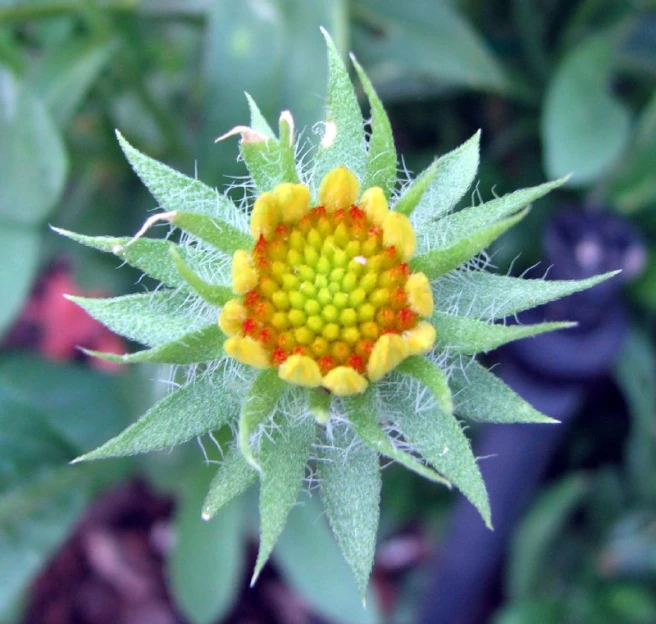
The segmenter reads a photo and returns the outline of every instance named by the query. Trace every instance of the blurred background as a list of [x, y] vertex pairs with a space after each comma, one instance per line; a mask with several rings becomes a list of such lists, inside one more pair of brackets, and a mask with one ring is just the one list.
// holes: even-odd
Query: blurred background
[[[656, 2], [641, 0], [0, 0], [0, 587], [0, 622], [10, 624], [212, 624], [343, 624], [438, 622], [450, 624], [655, 623], [656, 613]], [[246, 173], [231, 142], [215, 145], [214, 137], [247, 120], [247, 90], [272, 122], [287, 107], [307, 138], [322, 115], [326, 73], [325, 46], [317, 26], [327, 27], [343, 52], [354, 51], [387, 105], [404, 167], [414, 172], [483, 129], [482, 164], [477, 191], [484, 199], [574, 171], [567, 187], [540, 201], [529, 216], [491, 251], [496, 270], [529, 277], [578, 278], [621, 267], [622, 277], [532, 314], [580, 322], [576, 331], [536, 338], [489, 355], [497, 373], [537, 407], [563, 421], [562, 426], [468, 426], [490, 491], [496, 531], [488, 532], [463, 499], [392, 466], [385, 471], [380, 534], [371, 596], [365, 612], [314, 496], [294, 511], [272, 561], [255, 589], [247, 588], [257, 542], [257, 504], [252, 491], [209, 523], [200, 522], [200, 504], [212, 474], [196, 444], [141, 458], [69, 467], [66, 462], [122, 430], [164, 392], [165, 371], [141, 366], [129, 369], [85, 359], [75, 346], [119, 352], [130, 348], [62, 298], [63, 293], [113, 296], [149, 287], [135, 272], [107, 256], [69, 243], [47, 229], [48, 223], [87, 234], [131, 235], [156, 206], [122, 157], [113, 133], [116, 127], [140, 150], [216, 187]]]

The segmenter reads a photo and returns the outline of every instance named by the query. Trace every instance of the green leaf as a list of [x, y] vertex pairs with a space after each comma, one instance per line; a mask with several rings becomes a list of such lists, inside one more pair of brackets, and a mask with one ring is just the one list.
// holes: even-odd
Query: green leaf
[[252, 249], [253, 241], [249, 235], [219, 219], [191, 212], [176, 211], [169, 219], [175, 226], [208, 243], [218, 250], [228, 255], [232, 255], [237, 249]]
[[257, 470], [261, 469], [251, 449], [251, 436], [260, 424], [273, 413], [285, 389], [285, 382], [279, 378], [277, 369], [270, 368], [261, 371], [253, 383], [243, 402], [239, 419], [239, 444], [241, 452], [248, 463]]
[[618, 270], [582, 280], [557, 280], [527, 279], [496, 275], [481, 271], [458, 272], [438, 280], [433, 286], [435, 300], [440, 302], [440, 307], [452, 314], [485, 320], [497, 320], [590, 288], [616, 275]]
[[98, 448], [77, 458], [75, 462], [134, 455], [169, 448], [216, 430], [237, 417], [239, 406], [238, 399], [224, 388], [224, 368], [219, 368], [213, 373], [208, 373], [199, 377], [193, 382], [176, 390], [157, 403], [141, 418], [121, 433]]
[[371, 384], [364, 394], [350, 397], [344, 399], [344, 404], [349, 420], [357, 434], [367, 446], [397, 462], [414, 472], [432, 481], [450, 487], [451, 483], [424, 465], [411, 455], [397, 448], [381, 427], [378, 421], [378, 410], [375, 400], [375, 391]]
[[279, 119], [279, 138], [281, 182], [295, 183], [299, 182], [296, 165], [293, 121], [291, 115], [284, 112]]
[[0, 176], [0, 218], [4, 221], [3, 228], [7, 222], [24, 225], [40, 225], [56, 206], [64, 190], [68, 166], [65, 147], [52, 118], [41, 101], [35, 97], [23, 83], [9, 71], [0, 67], [0, 93], [4, 94], [0, 102]]
[[182, 292], [162, 290], [152, 293], [136, 294], [107, 299], [67, 296], [67, 298], [81, 307], [89, 314], [115, 332], [131, 340], [153, 347], [163, 345], [181, 338], [190, 332], [202, 329], [207, 325], [208, 319], [202, 319], [197, 310], [192, 310], [188, 300], [189, 294]]
[[573, 171], [572, 186], [584, 186], [601, 179], [618, 161], [629, 138], [631, 121], [628, 110], [619, 100], [609, 93], [609, 73], [615, 57], [616, 38], [603, 35], [587, 39], [571, 51], [564, 59], [555, 73], [549, 86], [543, 108], [542, 125], [545, 169], [550, 177], [557, 177]]
[[411, 395], [415, 398], [412, 406], [401, 409], [396, 417], [396, 421], [405, 438], [439, 473], [443, 475], [464, 494], [480, 513], [488, 528], [492, 528], [488, 496], [480, 471], [469, 442], [456, 418], [443, 412], [430, 388], [422, 387], [421, 382], [411, 381], [412, 387]]
[[241, 504], [234, 503], [225, 508], [220, 516], [208, 522], [201, 520], [199, 512], [211, 475], [209, 466], [201, 466], [186, 477], [181, 485], [174, 520], [174, 546], [167, 563], [172, 592], [185, 617], [194, 624], [209, 624], [225, 619], [239, 593], [244, 562], [244, 539], [242, 533], [244, 510]]
[[237, 208], [229, 198], [199, 181], [189, 177], [143, 154], [130, 145], [124, 137], [117, 130], [116, 134], [121, 147], [134, 170], [164, 210], [198, 214], [220, 219], [226, 227], [241, 233], [248, 231], [246, 215]]
[[333, 168], [346, 165], [361, 181], [366, 167], [366, 144], [362, 114], [347, 70], [329, 34], [322, 27], [322, 31], [328, 48], [329, 70], [326, 119], [323, 138], [317, 152], [313, 174], [314, 183], [318, 186], [324, 175]]
[[393, 192], [396, 185], [396, 177], [397, 157], [391, 125], [386, 111], [371, 82], [361, 66], [357, 61], [354, 55], [350, 55], [351, 60], [355, 68], [368, 99], [371, 110], [371, 133], [368, 144], [366, 167], [361, 187], [365, 190], [369, 188], [377, 186], [383, 189], [388, 200]]
[[83, 349], [86, 354], [112, 362], [125, 363], [152, 362], [181, 365], [216, 361], [224, 356], [223, 345], [226, 338], [215, 322], [214, 323], [204, 328], [190, 333], [176, 340], [151, 349], [123, 355]]
[[232, 289], [226, 286], [221, 286], [208, 283], [196, 274], [193, 269], [186, 264], [180, 252], [180, 247], [170, 243], [169, 252], [173, 259], [177, 270], [184, 280], [203, 300], [212, 305], [219, 307], [223, 306], [226, 302], [234, 297]]
[[425, 193], [431, 184], [436, 174], [438, 166], [438, 161], [435, 161], [415, 179], [403, 193], [396, 203], [393, 208], [397, 212], [410, 216], [421, 201]]
[[179, 246], [167, 240], [160, 239], [96, 236], [86, 236], [51, 226], [52, 230], [72, 240], [101, 251], [112, 253], [134, 267], [167, 286], [178, 287], [187, 284], [176, 267], [175, 263], [170, 254], [170, 247], [174, 246], [179, 254], [190, 267], [199, 272], [204, 268], [208, 273], [213, 275], [219, 284], [230, 283], [231, 277], [229, 267], [225, 261], [221, 262], [216, 260], [216, 255], [204, 249], [191, 245]]
[[202, 518], [206, 520], [211, 519], [229, 503], [257, 481], [257, 471], [247, 463], [238, 446], [234, 445], [228, 449], [216, 474], [212, 480], [202, 506]]
[[271, 137], [251, 138], [243, 135], [239, 145], [241, 155], [255, 184], [258, 193], [270, 191], [278, 184], [282, 182], [281, 153], [279, 140]]
[[480, 130], [463, 144], [439, 158], [434, 164], [435, 174], [428, 189], [421, 198], [412, 215], [412, 220], [421, 237], [425, 228], [432, 228], [432, 223], [437, 219], [450, 212], [463, 197], [474, 181], [479, 166]]
[[531, 325], [511, 325], [491, 324], [478, 320], [450, 315], [442, 312], [436, 312], [431, 319], [437, 331], [437, 348], [448, 349], [453, 353], [472, 354], [489, 351], [509, 342], [552, 331], [574, 327], [575, 323], [561, 322], [542, 323]]
[[245, 93], [248, 102], [250, 114], [250, 127], [257, 132], [263, 135], [270, 137], [275, 138], [274, 132], [262, 114], [257, 104], [249, 93]]
[[[450, 240], [442, 246], [428, 251], [413, 258], [410, 263], [412, 270], [424, 272], [431, 281], [458, 267], [474, 257], [488, 246], [505, 232], [524, 218], [528, 214], [526, 210], [516, 215], [493, 224], [475, 232], [470, 232], [467, 236], [454, 241]], [[440, 226], [433, 226], [434, 230]]]
[[455, 367], [452, 372], [451, 383], [458, 399], [457, 404], [457, 411], [458, 415], [474, 420], [482, 422], [505, 423], [538, 423], [557, 424], [558, 421], [538, 411], [516, 393], [499, 378], [483, 366], [472, 359], [464, 368]]
[[315, 424], [313, 419], [305, 418], [283, 417], [279, 415], [278, 427], [269, 437], [263, 438], [259, 458], [262, 467], [260, 495], [260, 515], [261, 525], [260, 546], [251, 585], [256, 581], [286, 523], [287, 516], [296, 502], [301, 488], [310, 449], [315, 437]]
[[365, 598], [374, 558], [379, 515], [381, 483], [378, 453], [365, 445], [354, 443], [354, 435], [347, 429], [334, 431], [333, 439], [325, 441], [321, 460], [318, 465], [322, 498], [332, 530], [346, 560], [352, 569], [357, 581], [361, 596]]
[[453, 413], [453, 400], [446, 375], [440, 367], [424, 357], [418, 356], [410, 356], [403, 361], [399, 365], [396, 370], [400, 373], [414, 377], [424, 385], [430, 389], [438, 403], [442, 411], [449, 415]]

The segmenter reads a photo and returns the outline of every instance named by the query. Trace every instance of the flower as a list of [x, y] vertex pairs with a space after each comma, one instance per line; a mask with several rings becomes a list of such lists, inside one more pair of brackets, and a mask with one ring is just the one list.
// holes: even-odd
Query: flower
[[[228, 446], [202, 508], [207, 520], [254, 482], [260, 480], [261, 539], [254, 580], [266, 562], [303, 485], [307, 464], [312, 465], [331, 527], [364, 596], [373, 562], [381, 488], [379, 460], [382, 455], [435, 482], [456, 486], [477, 508], [487, 525], [492, 525], [488, 500], [477, 462], [457, 417], [494, 422], [555, 422], [530, 406], [473, 358], [477, 354], [515, 340], [570, 326], [567, 322], [512, 326], [497, 322], [520, 311], [589, 287], [611, 274], [575, 282], [520, 279], [486, 273], [484, 248], [526, 215], [526, 206], [565, 182], [564, 178], [453, 212], [475, 178], [479, 159], [479, 135], [437, 160], [413, 181], [398, 183], [396, 153], [388, 117], [364, 71], [353, 61], [371, 108], [370, 135], [367, 139], [360, 108], [346, 68], [327, 34], [329, 69], [327, 117], [321, 142], [301, 158], [297, 158], [292, 116], [282, 113], [277, 137], [250, 97], [251, 125], [236, 127], [221, 138], [240, 134], [240, 154], [250, 173], [249, 195], [241, 206], [209, 187], [143, 155], [118, 134], [125, 155], [165, 211], [150, 218], [134, 238], [89, 237], [57, 230], [76, 241], [114, 254], [162, 283], [156, 291], [106, 300], [71, 298], [115, 332], [150, 348], [122, 356], [96, 353], [99, 357], [118, 362], [153, 362], [174, 365], [178, 387], [120, 435], [75, 461], [121, 456], [166, 448], [221, 430], [238, 429], [234, 444]], [[159, 220], [185, 233], [177, 243], [142, 236]]]

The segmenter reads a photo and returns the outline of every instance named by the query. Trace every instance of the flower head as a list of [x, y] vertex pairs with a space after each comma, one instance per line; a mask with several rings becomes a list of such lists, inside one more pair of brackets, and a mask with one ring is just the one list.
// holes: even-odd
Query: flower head
[[[149, 219], [134, 239], [64, 235], [118, 256], [163, 283], [157, 291], [106, 300], [73, 298], [80, 306], [115, 331], [150, 348], [127, 355], [95, 354], [111, 361], [176, 364], [178, 387], [123, 433], [78, 460], [125, 455], [170, 447], [237, 424], [236, 442], [227, 448], [202, 510], [208, 519], [256, 480], [260, 481], [261, 543], [254, 579], [266, 562], [302, 487], [307, 461], [315, 466], [327, 515], [343, 553], [364, 593], [373, 561], [380, 495], [379, 457], [384, 456], [435, 482], [457, 486], [476, 507], [487, 524], [491, 523], [486, 491], [474, 456], [456, 416], [495, 422], [550, 422], [474, 360], [474, 355], [517, 339], [569, 326], [565, 323], [504, 325], [502, 318], [593, 285], [608, 275], [577, 282], [547, 282], [493, 275], [484, 271], [484, 248], [526, 215], [525, 207], [565, 181], [544, 184], [453, 212], [473, 181], [478, 167], [478, 135], [439, 159], [413, 181], [398, 184], [396, 152], [387, 115], [366, 75], [353, 59], [372, 111], [368, 141], [360, 109], [346, 69], [327, 34], [330, 63], [327, 118], [324, 135], [302, 168], [297, 162], [291, 114], [281, 114], [277, 138], [251, 99], [251, 127], [237, 127], [224, 136], [241, 135], [240, 152], [250, 174], [253, 199], [237, 206], [230, 198], [143, 155], [118, 135], [129, 161], [165, 211]], [[185, 232], [179, 243], [142, 237], [159, 220]]]

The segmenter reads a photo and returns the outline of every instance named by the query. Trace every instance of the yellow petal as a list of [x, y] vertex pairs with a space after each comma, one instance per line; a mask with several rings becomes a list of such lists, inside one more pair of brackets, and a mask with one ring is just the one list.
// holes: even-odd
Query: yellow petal
[[433, 296], [429, 280], [424, 273], [419, 272], [411, 274], [407, 280], [404, 288], [408, 298], [408, 301], [412, 310], [422, 317], [429, 317], [432, 315], [434, 308]]
[[271, 239], [275, 232], [275, 230], [281, 219], [281, 210], [277, 199], [273, 193], [263, 193], [256, 201], [253, 208], [250, 225], [252, 237], [257, 241], [262, 234], [265, 239]]
[[417, 355], [424, 354], [431, 350], [436, 340], [436, 331], [433, 325], [427, 322], [420, 322], [414, 328], [403, 333], [403, 338], [407, 346], [408, 355]]
[[258, 284], [258, 273], [256, 269], [253, 265], [252, 259], [249, 253], [243, 250], [238, 250], [233, 254], [232, 269], [232, 289], [235, 294], [244, 294], [253, 289]]
[[416, 239], [414, 231], [409, 220], [405, 215], [395, 212], [388, 212], [383, 221], [383, 244], [386, 246], [394, 246], [403, 261], [409, 260], [414, 254], [416, 247]]
[[388, 213], [388, 205], [383, 190], [379, 187], [371, 187], [364, 192], [359, 204], [360, 208], [364, 210], [370, 222], [377, 227], [382, 227], [386, 216]]
[[363, 393], [366, 389], [368, 385], [367, 380], [360, 374], [351, 367], [341, 366], [330, 371], [323, 379], [322, 385], [334, 394], [338, 396], [346, 396]]
[[280, 209], [281, 218], [284, 223], [297, 223], [307, 212], [310, 200], [310, 192], [308, 188], [301, 184], [284, 183], [278, 185], [274, 188], [273, 193], [278, 202]]
[[225, 352], [232, 357], [242, 363], [257, 368], [262, 369], [270, 366], [268, 355], [262, 345], [249, 336], [232, 336], [225, 341], [224, 348]]
[[321, 374], [320, 369], [316, 361], [307, 356], [299, 355], [292, 355], [279, 367], [279, 377], [284, 380], [294, 384], [306, 387], [317, 387], [321, 385]]
[[344, 209], [348, 208], [355, 202], [359, 188], [359, 184], [354, 174], [347, 167], [341, 166], [330, 170], [324, 177], [320, 185], [319, 192], [319, 203], [324, 206], [329, 213], [343, 208]]
[[404, 359], [409, 355], [406, 340], [400, 336], [395, 334], [386, 334], [378, 338], [371, 353], [367, 366], [367, 375], [371, 381], [377, 381], [393, 369]]
[[220, 329], [228, 336], [232, 336], [240, 332], [242, 327], [243, 322], [246, 318], [247, 314], [246, 309], [241, 302], [235, 299], [231, 299], [223, 307], [219, 315], [218, 322]]

